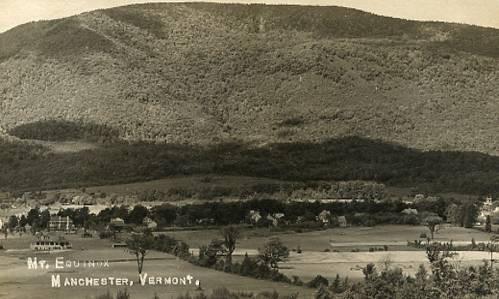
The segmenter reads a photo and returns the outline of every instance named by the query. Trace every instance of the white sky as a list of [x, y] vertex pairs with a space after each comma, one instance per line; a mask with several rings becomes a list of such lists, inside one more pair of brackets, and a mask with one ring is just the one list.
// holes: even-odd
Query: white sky
[[[336, 5], [356, 8], [383, 15], [419, 20], [434, 20], [465, 23], [499, 28], [499, 0], [262, 0], [258, 1], [244, 0], [224, 0], [212, 1], [198, 0], [198, 2], [223, 2], [254, 3], [281, 4], [328, 5]], [[0, 0], [0, 33], [13, 27], [30, 21], [59, 18], [74, 15], [86, 11], [135, 3], [156, 2], [166, 2], [153, 0], [25, 0]], [[181, 1], [176, 0], [168, 2], [185, 2], [186, 0]]]

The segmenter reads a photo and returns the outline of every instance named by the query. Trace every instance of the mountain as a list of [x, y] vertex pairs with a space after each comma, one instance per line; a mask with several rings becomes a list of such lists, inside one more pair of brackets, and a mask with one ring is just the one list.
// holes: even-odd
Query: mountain
[[57, 125], [63, 123], [74, 129], [75, 137], [92, 136], [101, 141], [112, 139], [160, 143], [201, 145], [235, 141], [258, 145], [288, 142], [323, 142], [328, 139], [355, 135], [424, 150], [476, 151], [495, 155], [499, 153], [498, 125], [499, 99], [499, 31], [467, 25], [409, 21], [378, 16], [351, 9], [336, 7], [281, 6], [191, 3], [187, 4], [150, 4], [129, 6], [91, 12], [64, 19], [24, 24], [0, 35], [0, 134], [35, 139], [67, 139], [66, 133], [59, 135]]

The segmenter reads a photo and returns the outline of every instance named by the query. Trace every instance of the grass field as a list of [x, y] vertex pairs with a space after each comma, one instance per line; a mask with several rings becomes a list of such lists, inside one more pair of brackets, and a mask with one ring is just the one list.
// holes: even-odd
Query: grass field
[[[59, 274], [63, 277], [123, 277], [136, 281], [134, 285], [127, 288], [133, 298], [152, 298], [155, 292], [162, 298], [174, 298], [178, 295], [188, 292], [193, 293], [199, 292], [194, 285], [182, 286], [172, 286], [156, 285], [142, 286], [138, 284], [137, 266], [133, 256], [121, 249], [111, 249], [109, 241], [72, 238], [72, 242], [76, 245], [75, 250], [52, 254], [36, 254], [39, 259], [43, 258], [49, 260], [49, 264], [53, 264], [56, 257], [63, 257], [67, 260], [110, 260], [110, 267], [95, 269], [89, 268], [70, 268], [58, 270], [28, 270], [26, 258], [35, 256], [34, 252], [18, 250], [30, 244], [31, 238], [26, 237], [3, 240], [3, 244], [8, 249], [0, 253], [0, 298], [33, 298], [90, 298], [105, 293], [108, 287], [73, 287], [51, 288], [51, 274]], [[158, 252], [150, 252], [144, 266], [144, 272], [151, 276], [176, 277], [183, 277], [189, 274], [201, 282], [201, 286], [204, 291], [209, 291], [216, 288], [225, 287], [235, 291], [256, 292], [277, 290], [283, 294], [299, 293], [301, 298], [309, 298], [314, 290], [283, 284], [253, 279], [229, 274], [205, 268], [195, 266], [170, 255]], [[118, 287], [109, 287], [112, 293], [117, 291]], [[92, 249], [80, 250], [82, 245]], [[14, 247], [19, 249], [8, 250]]]
[[[368, 228], [354, 227], [302, 233], [277, 232], [266, 229], [243, 229], [235, 254], [234, 261], [240, 261], [245, 253], [256, 255], [258, 250], [271, 236], [277, 236], [292, 250], [289, 258], [280, 265], [280, 271], [289, 276], [299, 276], [305, 283], [319, 274], [332, 280], [336, 274], [354, 280], [362, 278], [362, 267], [371, 262], [380, 267], [388, 265], [402, 268], [406, 274], [414, 274], [421, 263], [427, 265], [426, 252], [405, 246], [408, 240], [418, 239], [421, 232], [427, 232], [426, 227], [393, 225]], [[0, 298], [89, 298], [106, 292], [107, 287], [81, 287], [51, 288], [50, 283], [52, 270], [28, 270], [26, 258], [36, 256], [54, 262], [56, 256], [61, 256], [68, 260], [110, 260], [110, 267], [95, 270], [86, 268], [68, 269], [58, 272], [61, 276], [82, 277], [88, 276], [97, 277], [118, 276], [138, 281], [135, 258], [123, 249], [112, 249], [110, 241], [97, 239], [84, 239], [75, 234], [66, 236], [73, 244], [73, 250], [54, 254], [41, 253], [35, 254], [27, 249], [33, 237], [26, 235], [11, 237], [1, 241], [6, 249], [0, 253]], [[170, 255], [158, 252], [150, 252], [147, 256], [144, 271], [150, 275], [161, 276], [184, 276], [189, 274], [200, 280], [202, 288], [207, 291], [224, 286], [235, 291], [256, 292], [275, 289], [281, 293], [300, 293], [302, 298], [309, 298], [314, 290], [284, 284], [258, 280], [220, 272], [195, 266]], [[197, 293], [195, 286], [141, 286], [137, 283], [133, 286], [128, 288], [133, 298], [152, 298], [155, 292], [160, 294], [160, 298], [172, 298], [186, 292]], [[490, 235], [477, 230], [452, 227], [446, 227], [437, 232], [436, 239], [440, 241], [452, 241], [456, 243], [469, 243], [473, 237], [478, 242], [490, 239]], [[212, 239], [220, 237], [217, 229], [203, 231], [175, 231], [166, 234], [189, 243], [193, 253], [197, 255], [197, 247], [209, 243]], [[464, 265], [479, 264], [489, 256], [486, 252], [460, 252], [453, 262]], [[368, 252], [367, 248], [388, 245], [388, 251]], [[118, 287], [108, 287], [112, 292], [116, 292]], [[302, 254], [294, 251], [298, 247], [302, 248]], [[360, 252], [351, 252], [352, 249], [360, 249]]]
[[[335, 275], [338, 274], [343, 277], [347, 275], [350, 279], [355, 280], [363, 278], [362, 268], [369, 263], [374, 263], [379, 270], [387, 265], [391, 267], [398, 267], [402, 269], [405, 274], [413, 275], [417, 272], [419, 265], [425, 265], [428, 270], [429, 266], [426, 255], [424, 251], [381, 251], [379, 252], [306, 252], [299, 254], [292, 252], [287, 262], [283, 263], [280, 271], [289, 276], [295, 275], [300, 277], [303, 281], [308, 281], [319, 274], [329, 279], [334, 279]], [[469, 251], [460, 251], [456, 256], [452, 258], [452, 263], [456, 263], [464, 266], [482, 264], [484, 260], [488, 260], [490, 257], [488, 252]]]
[[[243, 254], [255, 255], [260, 247], [271, 237], [279, 237], [287, 247], [293, 250], [301, 247], [302, 254], [292, 251], [289, 258], [281, 266], [281, 271], [290, 277], [294, 275], [298, 276], [304, 281], [309, 281], [318, 274], [331, 279], [337, 274], [348, 277], [354, 280], [363, 277], [362, 267], [371, 262], [375, 263], [378, 267], [383, 267], [386, 262], [401, 268], [408, 274], [414, 274], [421, 263], [427, 265], [425, 251], [406, 246], [408, 241], [417, 240], [422, 232], [428, 233], [428, 229], [422, 226], [388, 225], [386, 226], [338, 228], [304, 233], [290, 233], [275, 232], [265, 229], [243, 230], [241, 239], [238, 243], [235, 260], [241, 260]], [[456, 227], [444, 227], [435, 234], [435, 241], [448, 242], [452, 240], [454, 244], [469, 244], [473, 237], [478, 243], [490, 240], [490, 234], [474, 229], [468, 229]], [[208, 243], [215, 238], [220, 238], [219, 230], [210, 230], [208, 231], [181, 231], [168, 233], [176, 238], [187, 242], [194, 248]], [[454, 261], [464, 265], [481, 263], [489, 256], [484, 252], [460, 252]], [[380, 248], [384, 245], [388, 245], [388, 251], [368, 252], [369, 248], [374, 247]], [[361, 252], [351, 252], [354, 248]], [[324, 252], [327, 248], [331, 252]]]
[[[263, 245], [269, 237], [278, 237], [291, 249], [299, 247], [305, 251], [320, 251], [337, 249], [364, 246], [388, 245], [389, 246], [405, 246], [408, 241], [412, 241], [419, 238], [420, 234], [424, 232], [429, 235], [428, 229], [423, 226], [383, 225], [385, 226], [337, 228], [320, 231], [316, 231], [303, 233], [287, 232], [275, 232], [268, 229], [248, 229], [243, 230], [241, 238], [238, 243], [239, 248], [257, 249]], [[435, 241], [471, 242], [472, 237], [477, 241], [486, 241], [490, 239], [490, 235], [479, 230], [456, 227], [446, 227], [439, 230], [435, 235]], [[219, 230], [205, 230], [201, 231], [183, 231], [169, 232], [168, 234], [180, 240], [187, 242], [192, 247], [198, 247], [209, 243], [213, 239], [221, 237]]]

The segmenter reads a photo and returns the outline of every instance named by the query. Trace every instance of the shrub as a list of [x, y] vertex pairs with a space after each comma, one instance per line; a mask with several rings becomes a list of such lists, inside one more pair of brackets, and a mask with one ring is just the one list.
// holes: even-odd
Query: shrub
[[292, 277], [292, 284], [299, 286], [302, 286], [304, 283], [303, 282], [298, 276], [294, 275]]
[[313, 288], [317, 288], [322, 285], [327, 286], [329, 286], [329, 282], [327, 279], [320, 275], [317, 275], [317, 276], [305, 285], [308, 287]]

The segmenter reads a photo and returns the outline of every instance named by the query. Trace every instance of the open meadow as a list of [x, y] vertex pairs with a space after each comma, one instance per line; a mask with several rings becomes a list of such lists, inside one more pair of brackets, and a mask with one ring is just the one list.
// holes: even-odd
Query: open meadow
[[[406, 274], [415, 274], [420, 264], [429, 265], [424, 250], [407, 246], [407, 241], [413, 241], [419, 239], [421, 233], [428, 233], [428, 229], [423, 226], [391, 225], [382, 225], [384, 226], [339, 228], [301, 233], [287, 232], [277, 232], [266, 229], [253, 229], [243, 230], [242, 235], [235, 253], [237, 259], [241, 260], [244, 254], [253, 255], [258, 254], [258, 250], [271, 237], [278, 237], [291, 251], [290, 257], [280, 265], [280, 271], [290, 277], [295, 275], [307, 282], [319, 274], [332, 280], [335, 275], [346, 276], [354, 280], [363, 277], [362, 270], [368, 263], [373, 262], [380, 268], [387, 264], [402, 268]], [[487, 242], [491, 235], [475, 229], [448, 226], [440, 229], [435, 235], [435, 241], [451, 242], [456, 245], [470, 244], [472, 239], [477, 242]], [[212, 239], [220, 238], [219, 230], [210, 230], [206, 231], [180, 231], [168, 233], [173, 237], [186, 242], [193, 248], [208, 244]], [[475, 265], [480, 264], [490, 256], [487, 252], [461, 251], [452, 261], [466, 265]], [[382, 249], [386, 244], [388, 251], [381, 251], [369, 252], [370, 248]], [[297, 253], [297, 248], [301, 248], [301, 253]]]
[[[1, 241], [6, 249], [0, 252], [0, 298], [30, 298], [34, 299], [41, 298], [91, 298], [105, 293], [108, 288], [113, 293], [125, 287], [108, 287], [76, 286], [56, 288], [51, 288], [51, 280], [52, 274], [61, 276], [61, 282], [66, 277], [93, 277], [97, 278], [118, 277], [134, 280], [134, 285], [126, 287], [132, 298], [152, 298], [156, 292], [160, 298], [175, 298], [181, 294], [189, 293], [194, 294], [199, 292], [195, 284], [179, 285], [140, 285], [135, 258], [122, 248], [111, 249], [111, 243], [105, 240], [69, 238], [75, 246], [73, 250], [63, 252], [43, 253], [35, 253], [27, 249], [32, 238], [24, 236]], [[199, 279], [202, 290], [209, 292], [214, 289], [224, 287], [234, 291], [253, 292], [271, 291], [276, 290], [283, 294], [299, 293], [301, 298], [309, 298], [314, 290], [286, 284], [254, 279], [225, 273], [206, 268], [195, 266], [168, 254], [152, 251], [147, 254], [143, 272], [150, 276], [180, 278], [192, 275], [194, 281]], [[44, 259], [48, 261], [50, 269], [28, 269], [27, 258], [36, 256], [39, 260]], [[55, 258], [64, 258], [64, 261], [80, 261], [80, 268], [66, 267], [62, 269], [55, 269]], [[83, 267], [83, 261], [89, 260], [104, 261], [109, 259], [109, 266], [99, 268]]]
[[[278, 237], [291, 249], [299, 247], [304, 251], [319, 251], [339, 249], [344, 249], [363, 248], [367, 246], [381, 246], [386, 245], [391, 246], [404, 247], [407, 251], [407, 241], [413, 241], [419, 238], [421, 233], [429, 234], [428, 228], [421, 226], [397, 225], [381, 225], [373, 227], [358, 227], [338, 228], [300, 233], [293, 231], [276, 231], [266, 228], [248, 229], [244, 229], [238, 244], [239, 248], [257, 249], [263, 245], [270, 237]], [[445, 226], [435, 233], [435, 241], [447, 242], [452, 240], [456, 245], [463, 242], [470, 243], [473, 237], [477, 242], [490, 240], [490, 234], [474, 229], [468, 229], [459, 227]], [[175, 231], [166, 233], [175, 238], [186, 242], [193, 248], [208, 244], [212, 240], [220, 237], [220, 231], [215, 230]]]
[[[354, 281], [363, 277], [362, 268], [372, 261], [380, 269], [387, 266], [399, 267], [407, 274], [413, 275], [421, 264], [428, 266], [425, 251], [407, 246], [407, 241], [418, 239], [421, 233], [427, 232], [427, 228], [420, 226], [386, 225], [387, 226], [337, 228], [325, 230], [299, 233], [288, 231], [274, 231], [267, 228], [243, 229], [234, 254], [234, 261], [241, 261], [246, 253], [251, 256], [257, 255], [260, 247], [272, 237], [279, 237], [290, 250], [290, 257], [280, 264], [280, 271], [289, 277], [297, 276], [306, 283], [319, 274], [333, 280], [336, 274]], [[74, 292], [78, 292], [78, 298], [92, 298], [106, 292], [108, 288], [113, 294], [121, 287], [113, 286], [105, 288], [75, 286], [58, 288], [51, 288], [52, 274], [61, 276], [62, 280], [66, 277], [93, 277], [97, 278], [120, 277], [135, 281], [133, 286], [127, 287], [133, 298], [152, 298], [155, 292], [162, 298], [174, 298], [179, 294], [200, 292], [194, 284], [182, 286], [149, 285], [141, 286], [139, 282], [135, 257], [122, 248], [111, 248], [111, 241], [94, 238], [82, 238], [78, 235], [64, 235], [74, 245], [72, 250], [48, 253], [36, 253], [28, 249], [33, 237], [27, 234], [10, 236], [0, 241], [5, 249], [0, 252], [0, 298], [29, 298], [57, 298], [74, 298]], [[313, 289], [234, 275], [196, 266], [171, 255], [151, 250], [147, 255], [144, 270], [149, 276], [172, 277], [183, 277], [190, 275], [199, 280], [204, 291], [209, 291], [221, 287], [227, 287], [233, 291], [256, 292], [276, 290], [282, 294], [299, 293], [301, 298], [310, 298]], [[486, 242], [491, 236], [479, 230], [453, 227], [445, 227], [436, 232], [435, 239], [442, 242], [448, 242], [452, 240], [454, 244], [470, 244], [472, 237], [477, 242]], [[165, 232], [170, 236], [188, 243], [192, 254], [197, 255], [199, 247], [208, 243], [213, 239], [220, 238], [219, 230], [180, 231]], [[56, 257], [69, 261], [85, 261], [89, 260], [108, 261], [110, 266], [96, 269], [86, 267], [54, 269]], [[488, 252], [468, 251], [460, 251], [451, 262], [463, 265], [477, 265], [489, 258]], [[29, 270], [27, 260], [36, 256], [39, 260], [46, 259], [51, 267], [47, 269]], [[369, 248], [377, 248], [377, 251], [369, 252]], [[387, 250], [379, 250], [387, 245]]]

